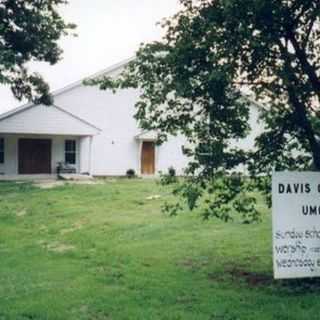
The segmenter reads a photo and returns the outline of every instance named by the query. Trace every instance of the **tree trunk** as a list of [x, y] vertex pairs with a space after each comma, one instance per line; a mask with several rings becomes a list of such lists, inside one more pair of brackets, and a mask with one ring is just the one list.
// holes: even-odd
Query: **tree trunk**
[[[303, 102], [302, 103], [296, 93], [295, 86], [299, 81], [296, 76], [291, 63], [291, 58], [286, 47], [279, 41], [279, 46], [282, 57], [284, 61], [284, 71], [289, 77], [283, 79], [287, 89], [289, 97], [289, 101], [298, 117], [297, 123], [303, 131], [308, 142], [309, 142], [310, 150], [312, 154], [315, 169], [320, 172], [320, 143], [317, 141], [315, 133], [310, 120], [308, 117], [306, 108]], [[316, 78], [314, 74], [310, 73], [310, 64], [305, 72], [306, 72], [312, 85], [316, 89], [319, 83], [319, 79]], [[318, 94], [320, 93], [316, 91]]]
[[295, 111], [299, 118], [298, 123], [298, 125], [302, 128], [309, 143], [311, 152], [313, 157], [314, 165], [317, 171], [320, 171], [320, 145], [316, 138], [313, 128], [309, 119], [308, 118], [305, 106], [300, 102], [296, 95], [292, 86], [288, 87], [289, 100], [293, 107], [294, 107]]
[[308, 60], [306, 53], [300, 46], [293, 33], [292, 31], [288, 32], [288, 38], [290, 41], [295, 51], [297, 57], [300, 63], [301, 67], [303, 71], [308, 77], [311, 84], [316, 95], [320, 98], [320, 80], [315, 70], [314, 66], [312, 66]]

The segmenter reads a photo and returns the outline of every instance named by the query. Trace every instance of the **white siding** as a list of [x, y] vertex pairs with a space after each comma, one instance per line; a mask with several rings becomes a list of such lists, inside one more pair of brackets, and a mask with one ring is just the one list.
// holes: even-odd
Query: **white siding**
[[[125, 175], [127, 169], [132, 168], [140, 175], [140, 162], [141, 142], [134, 138], [142, 132], [133, 116], [135, 111], [134, 105], [138, 98], [139, 94], [138, 90], [122, 90], [114, 94], [108, 91], [102, 91], [96, 88], [92, 87], [79, 86], [63, 93], [59, 95], [55, 98], [55, 104], [60, 107], [88, 121], [103, 130], [100, 134], [93, 137], [92, 146], [92, 167], [91, 174], [98, 176], [112, 176]], [[161, 171], [166, 171], [169, 166], [174, 166], [180, 174], [187, 163], [185, 156], [182, 153], [182, 139], [174, 138], [161, 146], [157, 147], [156, 156], [156, 172]]]
[[[0, 132], [7, 133], [25, 134], [52, 135], [52, 167], [56, 168], [56, 162], [64, 160], [64, 140], [66, 136], [82, 136], [78, 140], [77, 170], [82, 173], [88, 172], [94, 176], [124, 175], [128, 169], [133, 168], [139, 175], [141, 171], [141, 141], [134, 138], [142, 132], [134, 118], [135, 110], [134, 106], [139, 96], [139, 90], [122, 90], [114, 94], [110, 91], [102, 91], [95, 87], [89, 87], [81, 85], [76, 85], [60, 91], [55, 97], [54, 103], [58, 107], [35, 106], [8, 117], [0, 121]], [[165, 172], [171, 165], [175, 168], [178, 174], [182, 174], [189, 160], [182, 153], [182, 149], [185, 139], [181, 137], [172, 137], [167, 143], [156, 147], [156, 174], [160, 171]], [[17, 174], [17, 140], [19, 136], [10, 136], [6, 136], [6, 165], [0, 165], [0, 172]], [[258, 110], [254, 105], [251, 111], [251, 117], [250, 121], [253, 131], [247, 139], [232, 142], [232, 145], [240, 146], [246, 149], [253, 146], [255, 137], [261, 130], [262, 126], [257, 124]], [[82, 119], [96, 127], [100, 128], [101, 132], [90, 125], [80, 120]], [[116, 75], [121, 69], [117, 69], [111, 75]]]
[[185, 139], [181, 137], [173, 137], [158, 148], [157, 156], [158, 166], [158, 170], [167, 173], [169, 167], [173, 167], [176, 171], [177, 175], [183, 175], [189, 160], [186, 156], [183, 155], [182, 151], [182, 147], [185, 143]]
[[[92, 143], [92, 157], [91, 174], [96, 175], [124, 175], [127, 169], [131, 168], [140, 174], [141, 170], [141, 142], [134, 138], [142, 132], [133, 117], [135, 110], [134, 106], [139, 96], [139, 91], [131, 89], [118, 91], [115, 95], [110, 91], [102, 91], [94, 87], [78, 86], [59, 94], [55, 99], [55, 103], [60, 107], [88, 121], [94, 125], [102, 129], [101, 135], [94, 136]], [[182, 153], [182, 146], [185, 142], [185, 139], [181, 137], [171, 137], [168, 142], [156, 148], [156, 172], [162, 171], [165, 172], [171, 165], [175, 168], [178, 174], [183, 174], [184, 168], [187, 166], [188, 160]], [[253, 147], [254, 143], [254, 139], [262, 129], [262, 125], [258, 125], [258, 107], [253, 105], [251, 109], [250, 125], [253, 129], [249, 136], [244, 140], [234, 141], [230, 144], [240, 146], [246, 149]]]
[[0, 120], [0, 132], [5, 133], [37, 134], [68, 135], [90, 135], [95, 134], [99, 131], [53, 106], [38, 105], [29, 108]]

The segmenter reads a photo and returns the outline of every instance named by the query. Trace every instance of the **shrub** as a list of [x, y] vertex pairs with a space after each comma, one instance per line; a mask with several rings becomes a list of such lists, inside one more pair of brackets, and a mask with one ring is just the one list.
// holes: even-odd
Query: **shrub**
[[135, 177], [136, 175], [135, 170], [133, 169], [129, 169], [126, 171], [126, 175], [128, 179], [131, 179]]
[[171, 166], [171, 167], [168, 168], [168, 175], [171, 177], [176, 177], [176, 172], [175, 168]]
[[160, 183], [163, 185], [167, 185], [172, 184], [177, 182], [176, 172], [175, 168], [171, 166], [171, 167], [168, 168], [168, 172], [164, 174], [160, 172]]

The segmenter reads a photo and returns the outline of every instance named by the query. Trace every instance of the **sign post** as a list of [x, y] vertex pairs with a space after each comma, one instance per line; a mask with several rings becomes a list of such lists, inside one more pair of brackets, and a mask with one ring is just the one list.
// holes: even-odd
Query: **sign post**
[[272, 207], [273, 241], [273, 257], [274, 275], [275, 279], [303, 278], [304, 277], [316, 277], [320, 276], [320, 172], [274, 172], [272, 179]]

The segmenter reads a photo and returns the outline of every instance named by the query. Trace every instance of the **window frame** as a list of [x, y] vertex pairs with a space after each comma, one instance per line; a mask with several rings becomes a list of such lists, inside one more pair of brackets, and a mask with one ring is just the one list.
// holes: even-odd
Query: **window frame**
[[[74, 139], [66, 139], [64, 145], [64, 155], [65, 155], [64, 159], [66, 164], [72, 165], [76, 165], [77, 163], [77, 141]], [[74, 157], [74, 162], [67, 161], [67, 156], [69, 155], [73, 155]], [[67, 147], [71, 142], [71, 148], [67, 148]]]
[[0, 137], [0, 164], [4, 164], [5, 162], [5, 141], [4, 137]]

